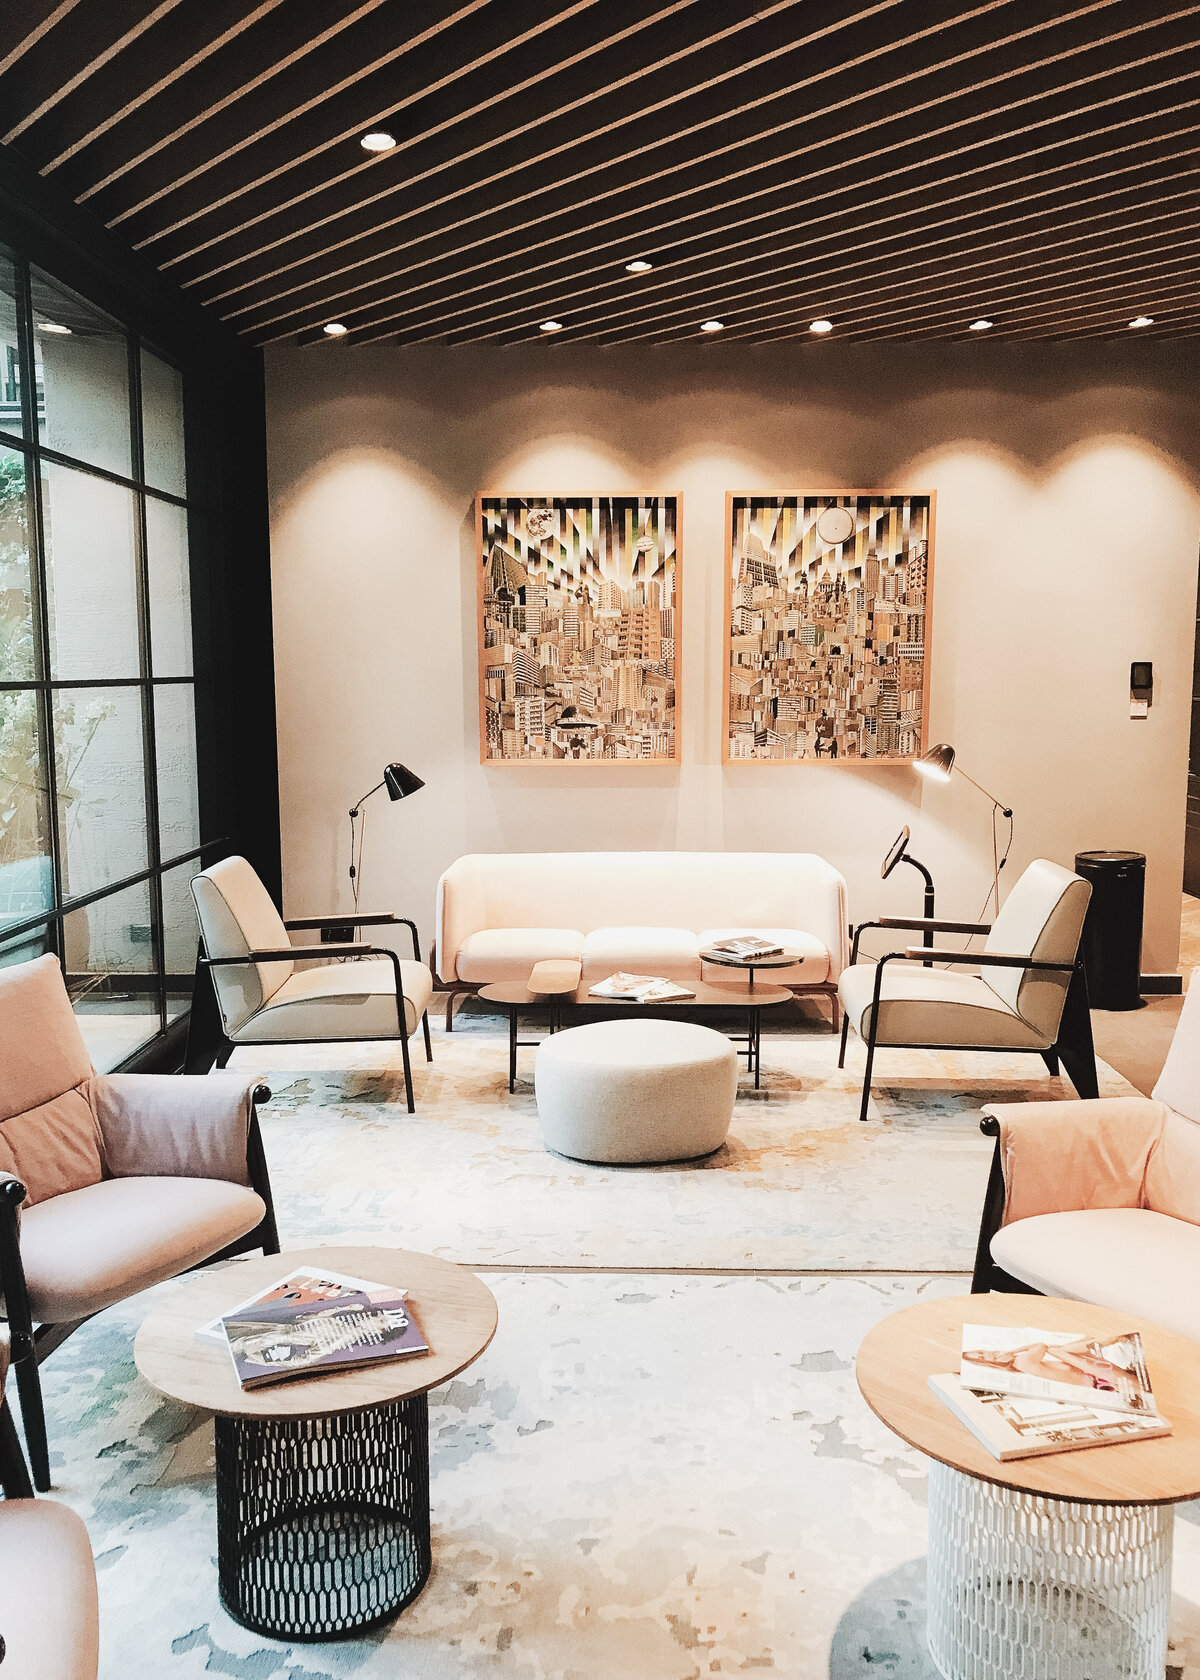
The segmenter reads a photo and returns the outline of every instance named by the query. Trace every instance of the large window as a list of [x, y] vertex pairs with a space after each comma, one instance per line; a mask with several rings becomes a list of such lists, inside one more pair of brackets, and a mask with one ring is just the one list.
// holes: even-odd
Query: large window
[[81, 298], [0, 247], [0, 965], [56, 951], [97, 1068], [113, 1068], [159, 1034], [189, 1005], [196, 935], [188, 884], [201, 856], [189, 554], [190, 509], [185, 468], [183, 378], [167, 358]]

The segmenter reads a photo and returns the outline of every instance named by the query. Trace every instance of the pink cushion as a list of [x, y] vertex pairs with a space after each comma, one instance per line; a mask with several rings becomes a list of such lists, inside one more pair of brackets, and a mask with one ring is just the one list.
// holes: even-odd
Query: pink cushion
[[86, 1081], [94, 1069], [70, 1005], [57, 957], [48, 954], [31, 962], [0, 969], [0, 1122], [47, 1103]]
[[0, 1123], [0, 1170], [14, 1174], [26, 1188], [26, 1207], [101, 1181], [103, 1174], [99, 1132], [88, 1097], [88, 1084]]
[[0, 1627], [8, 1649], [2, 1672], [18, 1680], [96, 1680], [99, 1636], [96, 1574], [87, 1530], [77, 1514], [54, 1499], [6, 1499], [0, 1506], [0, 1569], [2, 1616]]

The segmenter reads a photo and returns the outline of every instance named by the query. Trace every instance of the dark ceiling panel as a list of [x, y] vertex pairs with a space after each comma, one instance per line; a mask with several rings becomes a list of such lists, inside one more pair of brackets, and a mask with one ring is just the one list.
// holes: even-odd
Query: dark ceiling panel
[[[640, 342], [693, 338], [706, 317], [752, 343], [806, 335], [813, 317], [827, 314], [839, 336], [872, 339], [959, 336], [983, 313], [1012, 338], [1111, 336], [1141, 313], [1155, 316], [1148, 335], [1200, 333], [1200, 0], [761, 0], [431, 0], [415, 9], [408, 0], [26, 0], [0, 17], [0, 107], [7, 143], [249, 339], [320, 339], [330, 318], [346, 323], [345, 341], [529, 342], [548, 318], [562, 324], [546, 341]], [[372, 156], [358, 142], [367, 129], [386, 128], [398, 144]], [[643, 276], [624, 271], [634, 255], [653, 261]]]

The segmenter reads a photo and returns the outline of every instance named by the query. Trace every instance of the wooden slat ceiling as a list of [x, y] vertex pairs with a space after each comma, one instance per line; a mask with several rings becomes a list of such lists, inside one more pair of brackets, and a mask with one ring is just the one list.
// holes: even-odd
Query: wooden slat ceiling
[[[422, 0], [21, 0], [0, 14], [0, 138], [253, 342], [321, 339], [326, 322], [344, 322], [347, 341], [529, 342], [548, 318], [562, 324], [554, 339], [620, 343], [694, 338], [707, 318], [723, 322], [724, 337], [761, 343], [805, 335], [820, 316], [850, 339], [961, 337], [980, 316], [1009, 339], [1106, 337], [1128, 332], [1132, 317], [1154, 317], [1146, 336], [1199, 333], [1200, 5], [1171, 0], [980, 0], [773, 0]], [[396, 137], [390, 152], [367, 154], [360, 137], [380, 128]], [[649, 260], [649, 273], [626, 273], [633, 258]]]

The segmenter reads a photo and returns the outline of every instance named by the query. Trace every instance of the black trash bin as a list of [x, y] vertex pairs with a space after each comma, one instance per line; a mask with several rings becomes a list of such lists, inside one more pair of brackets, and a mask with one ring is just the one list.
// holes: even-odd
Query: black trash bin
[[1091, 1008], [1119, 1011], [1141, 1008], [1140, 984], [1146, 855], [1134, 852], [1098, 850], [1076, 854], [1075, 871], [1093, 886], [1083, 931], [1082, 950]]

